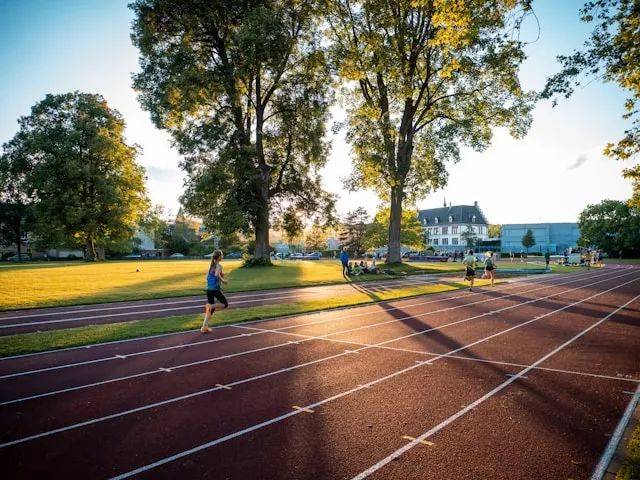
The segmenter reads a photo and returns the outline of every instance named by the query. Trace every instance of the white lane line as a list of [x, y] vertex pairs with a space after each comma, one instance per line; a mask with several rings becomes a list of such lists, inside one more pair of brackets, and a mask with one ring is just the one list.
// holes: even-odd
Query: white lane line
[[[100, 312], [116, 310], [143, 310], [139, 312], [129, 312], [129, 314], [140, 313], [147, 313], [151, 307], [164, 306], [183, 304], [190, 304], [203, 305], [205, 298], [204, 294], [199, 298], [193, 298], [185, 300], [172, 300], [158, 301], [154, 303], [127, 305], [115, 305], [112, 303], [108, 303], [103, 307], [95, 307], [84, 308], [81, 306], [76, 306], [68, 310], [49, 312], [27, 313], [20, 315], [4, 316], [0, 314], [0, 321], [26, 319], [47, 316], [83, 314], [93, 312]], [[298, 289], [276, 289], [269, 291], [265, 291], [254, 293], [230, 293], [228, 296], [229, 300], [237, 300], [249, 298], [254, 300], [258, 297], [264, 297], [271, 298], [275, 295], [298, 293], [317, 295], [324, 293], [322, 290], [337, 287], [349, 286], [354, 284], [343, 283], [345, 284], [325, 285], [320, 285], [313, 287], [302, 287]], [[365, 285], [365, 287], [375, 287], [382, 286], [383, 283], [387, 283], [393, 286], [402, 285], [419, 285], [433, 283], [441, 278], [428, 277], [430, 278], [416, 279], [390, 280], [386, 282], [372, 282], [368, 285], [369, 282], [362, 282], [356, 285]], [[87, 318], [99, 318], [103, 316], [97, 316], [95, 317], [84, 317]], [[49, 307], [52, 308], [62, 308], [60, 307]], [[161, 309], [155, 311], [165, 311]]]
[[520, 378], [524, 376], [530, 371], [584, 335], [604, 322], [636, 300], [640, 298], [640, 295], [637, 295], [596, 322], [583, 330], [571, 338], [516, 374], [467, 406], [426, 432], [422, 434], [413, 441], [402, 447], [351, 479], [354, 480], [362, 480], [377, 471], [415, 446], [441, 430], [496, 394]]
[[[138, 412], [154, 408], [197, 396], [207, 394], [220, 389], [220, 387], [215, 387], [139, 407], [129, 410], [85, 421], [0, 444], [1, 448], [23, 443], [36, 439], [75, 429]], [[304, 407], [311, 409], [376, 384], [421, 366], [432, 363], [439, 359], [503, 334], [539, 320], [535, 318], [503, 331], [484, 338], [463, 347], [456, 349], [420, 364], [416, 364], [365, 384], [361, 384], [357, 387]], [[283, 368], [226, 384], [229, 388], [235, 386], [287, 372], [347, 355], [343, 352], [337, 354], [290, 367]], [[549, 315], [596, 297], [640, 279], [640, 277], [632, 280], [553, 311]], [[258, 424], [264, 426], [275, 422], [269, 421]], [[362, 347], [360, 351], [366, 350], [374, 347]], [[233, 434], [224, 438], [233, 438], [238, 435]], [[255, 426], [242, 431], [253, 431]], [[284, 419], [289, 417], [285, 415], [276, 418]]]
[[[35, 399], [94, 387], [151, 375], [157, 374], [159, 370], [148, 371], [107, 380], [66, 388], [19, 398], [1, 402], [0, 406], [12, 404]], [[176, 369], [190, 367], [196, 365], [232, 358], [237, 356], [265, 351], [274, 348], [289, 346], [288, 342], [279, 344], [212, 358], [190, 363], [173, 366], [170, 369]], [[511, 306], [505, 309], [509, 309], [562, 294], [596, 284], [611, 280], [611, 277], [607, 279], [574, 288], [550, 295]], [[413, 333], [409, 336], [419, 335], [474, 319], [486, 316], [492, 312], [487, 313], [456, 321], [440, 326]], [[332, 333], [324, 336], [341, 334], [365, 328], [374, 327], [381, 323], [375, 323], [367, 326]], [[299, 341], [304, 342], [324, 338], [316, 337]], [[376, 345], [378, 346], [395, 341], [397, 339], [392, 339]], [[615, 276], [614, 278], [619, 278], [629, 274]], [[403, 319], [396, 319], [393, 321], [400, 321]], [[400, 339], [407, 338], [407, 336], [398, 338]], [[344, 352], [339, 355], [346, 355]], [[575, 283], [573, 282], [563, 282], [566, 283]], [[519, 292], [519, 294], [527, 292]], [[382, 322], [385, 324], [390, 322]]]
[[[279, 333], [283, 335], [299, 337], [325, 341], [333, 343], [353, 345], [365, 347], [424, 355], [433, 357], [441, 355], [441, 353], [382, 345], [357, 342], [349, 340], [344, 340], [287, 332], [278, 332], [275, 330], [263, 330], [267, 332]], [[536, 370], [597, 378], [631, 383], [640, 384], [640, 378], [635, 378], [630, 375], [620, 376], [616, 376], [564, 369], [545, 367], [536, 367]], [[525, 364], [456, 355], [449, 355], [448, 358], [452, 359], [512, 367], [524, 368], [529, 366]], [[416, 360], [415, 363], [429, 363], [425, 360]], [[634, 392], [622, 391], [626, 394], [633, 395]]]
[[[477, 301], [415, 315], [411, 315], [348, 330], [331, 333], [326, 335], [334, 335], [351, 332], [360, 329], [369, 328], [396, 322], [411, 318], [415, 318], [457, 309], [498, 299], [503, 299], [533, 292], [556, 286], [573, 283], [584, 280], [583, 278], [550, 284], [546, 284], [541, 287], [511, 294], [488, 298], [484, 300]], [[0, 379], [6, 379], [51, 371], [100, 363], [114, 360], [118, 356], [110, 356], [84, 361], [47, 367], [2, 375], [1, 374]], [[165, 347], [140, 352], [128, 353], [130, 357], [170, 350], [177, 348], [185, 348], [209, 342], [221, 341], [230, 338], [237, 338], [238, 336], [189, 343], [175, 346]], [[607, 276], [608, 278], [598, 283], [618, 278], [625, 275], [629, 275], [630, 273], [610, 277], [606, 274], [594, 276], [590, 276], [589, 279]], [[370, 315], [370, 312], [363, 312], [349, 315], [342, 318], [351, 318], [363, 315]], [[244, 329], [252, 329], [246, 324], [235, 324], [234, 327]], [[416, 304], [412, 306], [441, 301], [441, 299]], [[397, 309], [405, 309], [410, 306], [394, 307], [388, 310]], [[278, 348], [286, 344], [278, 344], [267, 348]], [[191, 366], [194, 364], [188, 364], [171, 367], [174, 368], [180, 368], [184, 366]], [[564, 291], [566, 292], [576, 290], [584, 287], [580, 286], [571, 290]], [[250, 350], [245, 353], [253, 353], [257, 350]], [[325, 321], [333, 321], [338, 320], [329, 318]], [[133, 376], [127, 376], [122, 379], [129, 379]], [[322, 319], [315, 323], [323, 323]], [[470, 296], [474, 294], [467, 294], [466, 296]], [[112, 381], [107, 381], [104, 383], [109, 383]], [[311, 321], [309, 325], [314, 324]], [[291, 326], [292, 329], [297, 326]], [[92, 387], [96, 384], [90, 384]], [[207, 361], [215, 361], [211, 359]], [[258, 331], [261, 329], [254, 329]], [[537, 301], [537, 299], [531, 301]]]
[[640, 400], [640, 384], [639, 384], [627, 406], [609, 441], [592, 474], [591, 480], [602, 480], [607, 472], [607, 468], [610, 463], [613, 456], [623, 435], [627, 425], [636, 407]]
[[[154, 462], [137, 468], [113, 477], [109, 480], [122, 480], [150, 470], [222, 443], [297, 415], [301, 411], [293, 411], [287, 413], [236, 432], [213, 440], [184, 451], [165, 457]], [[413, 365], [354, 388], [305, 406], [307, 408], [313, 409], [338, 399], [367, 388], [423, 366], [425, 363]], [[640, 280], [639, 276], [638, 278], [565, 306], [557, 310], [560, 311], [588, 300], [633, 282]], [[453, 353], [493, 338], [502, 333], [497, 333], [468, 345], [452, 351], [430, 360], [426, 364], [434, 363], [438, 358], [444, 358]], [[504, 384], [509, 384], [515, 381], [517, 377], [512, 377]], [[404, 447], [407, 451], [415, 442], [411, 442]], [[464, 409], [465, 413], [475, 407], [470, 405]], [[423, 435], [415, 439], [421, 441], [428, 437]], [[522, 324], [523, 325], [536, 321], [538, 319], [533, 319]], [[517, 326], [504, 331], [510, 331], [519, 327]], [[606, 319], [616, 312], [611, 312]], [[527, 372], [527, 368], [521, 372]], [[557, 311], [552, 311], [550, 315]]]
[[[108, 347], [117, 344], [125, 343], [142, 342], [168, 336], [184, 336], [199, 332], [199, 328], [185, 331], [163, 333], [161, 334], [96, 343], [88, 345], [49, 350], [3, 357], [0, 357], [0, 362], [5, 361], [36, 356], [51, 355], [80, 349], [97, 348], [105, 346]], [[520, 286], [517, 284], [534, 285], [548, 284], [552, 285], [554, 281], [563, 276], [560, 274], [547, 274], [543, 279], [538, 278], [532, 279], [528, 276], [505, 279], [505, 287]], [[377, 302], [372, 305], [339, 307], [333, 308], [318, 312], [311, 312], [304, 314], [299, 313], [270, 318], [241, 322], [245, 324], [266, 323], [294, 317], [314, 315], [357, 308], [365, 308], [369, 306], [374, 306], [381, 302]], [[427, 294], [430, 296], [439, 296], [440, 300], [447, 299], [453, 299], [476, 294], [477, 293], [455, 296], [451, 296], [452, 291], [433, 294]], [[212, 326], [213, 330], [233, 327], [238, 324]], [[584, 277], [592, 276], [582, 272], [570, 275], [573, 277], [586, 278]], [[403, 301], [403, 299], [398, 299], [393, 301], [396, 303]]]

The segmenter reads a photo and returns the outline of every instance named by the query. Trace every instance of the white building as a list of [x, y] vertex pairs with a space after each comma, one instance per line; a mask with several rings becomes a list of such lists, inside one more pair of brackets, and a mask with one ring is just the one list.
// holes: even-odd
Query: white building
[[467, 205], [445, 206], [440, 208], [420, 210], [418, 216], [430, 244], [437, 250], [463, 250], [467, 245], [466, 241], [462, 234], [467, 231], [471, 231], [478, 240], [485, 240], [489, 239], [488, 230], [488, 223], [477, 202], [472, 205]]

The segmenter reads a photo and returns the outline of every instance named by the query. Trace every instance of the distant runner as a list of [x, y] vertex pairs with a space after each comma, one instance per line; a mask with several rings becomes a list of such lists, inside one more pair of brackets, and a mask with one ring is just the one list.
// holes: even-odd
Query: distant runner
[[343, 247], [343, 248], [340, 254], [340, 258], [342, 265], [342, 272], [344, 277], [346, 278], [350, 275], [349, 260], [349, 256], [347, 251], [347, 247]]
[[[488, 252], [488, 256], [485, 261], [485, 271], [487, 275], [491, 280], [491, 287], [494, 287], [495, 273], [495, 267], [493, 255], [493, 252]], [[472, 284], [473, 286], [473, 281]]]
[[216, 250], [213, 254], [207, 277], [207, 288], [206, 292], [207, 296], [207, 302], [205, 306], [205, 314], [203, 323], [201, 329], [201, 333], [209, 333], [213, 330], [209, 326], [209, 322], [213, 313], [215, 312], [215, 303], [216, 299], [224, 305], [224, 309], [228, 307], [228, 302], [221, 290], [221, 283], [227, 283], [227, 281], [224, 277], [221, 262], [223, 258], [223, 254], [221, 250]]
[[544, 255], [544, 257], [547, 271], [549, 269], [550, 259], [550, 254], [548, 250], [547, 250]]
[[469, 289], [471, 292], [473, 287], [475, 278], [476, 258], [475, 258], [473, 250], [469, 250], [468, 255], [463, 259], [462, 263], [466, 266], [465, 277], [465, 281], [469, 281], [470, 285]]

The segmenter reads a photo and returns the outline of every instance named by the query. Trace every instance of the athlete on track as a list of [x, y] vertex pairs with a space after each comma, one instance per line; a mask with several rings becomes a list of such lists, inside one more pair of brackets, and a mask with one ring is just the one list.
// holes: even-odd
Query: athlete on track
[[465, 278], [463, 278], [471, 283], [469, 289], [471, 292], [474, 284], [475, 276], [476, 260], [473, 250], [469, 250], [468, 255], [464, 258], [462, 262], [465, 267]]
[[216, 250], [213, 254], [207, 277], [207, 288], [206, 292], [207, 296], [207, 302], [205, 306], [205, 314], [203, 323], [201, 329], [201, 333], [208, 333], [212, 330], [209, 326], [209, 322], [213, 313], [215, 312], [215, 303], [216, 299], [224, 305], [224, 309], [228, 307], [228, 302], [221, 290], [221, 283], [227, 283], [227, 281], [224, 277], [221, 262], [223, 258], [223, 254], [221, 250]]

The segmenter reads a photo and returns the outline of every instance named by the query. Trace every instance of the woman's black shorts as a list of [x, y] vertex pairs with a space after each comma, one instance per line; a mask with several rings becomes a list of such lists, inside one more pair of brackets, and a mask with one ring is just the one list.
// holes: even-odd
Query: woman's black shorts
[[489, 271], [493, 271], [494, 269], [494, 267], [490, 266], [489, 267], [485, 267], [485, 270]]
[[228, 307], [228, 302], [226, 298], [220, 289], [217, 289], [213, 290], [208, 290], [206, 291], [207, 297], [207, 302], [212, 305], [214, 305], [216, 299], [226, 307], [227, 305]]
[[476, 275], [475, 270], [473, 268], [467, 267], [466, 270], [466, 277], [472, 277]]

